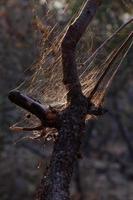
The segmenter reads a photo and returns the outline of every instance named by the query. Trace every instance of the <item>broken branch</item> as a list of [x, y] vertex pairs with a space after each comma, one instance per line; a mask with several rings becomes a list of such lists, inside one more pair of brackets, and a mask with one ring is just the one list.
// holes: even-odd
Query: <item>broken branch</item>
[[57, 111], [56, 113], [52, 110], [51, 109], [46, 107], [46, 106], [41, 105], [40, 103], [25, 95], [24, 95], [17, 91], [11, 91], [8, 97], [10, 101], [21, 107], [34, 115], [38, 118], [39, 118], [41, 122], [44, 127], [49, 127], [58, 128], [60, 123], [59, 124], [59, 119]]

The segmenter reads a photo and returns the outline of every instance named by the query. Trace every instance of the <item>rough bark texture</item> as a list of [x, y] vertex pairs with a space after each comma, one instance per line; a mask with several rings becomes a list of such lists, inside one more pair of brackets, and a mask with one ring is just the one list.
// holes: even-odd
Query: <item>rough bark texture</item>
[[86, 110], [83, 105], [79, 107], [77, 104], [77, 108], [73, 106], [72, 106], [62, 113], [62, 126], [60, 130], [59, 131], [59, 135], [55, 143], [50, 165], [48, 173], [42, 180], [42, 187], [40, 191], [41, 196], [37, 198], [40, 199], [52, 199], [56, 200], [63, 199], [65, 200], [70, 199], [69, 190], [69, 184], [71, 180], [74, 164], [75, 160], [77, 159], [77, 155], [79, 150], [81, 139], [81, 137], [83, 133], [84, 126], [84, 122], [83, 118], [86, 111]]
[[[85, 118], [87, 113], [101, 114], [101, 108], [99, 113], [99, 110], [91, 110], [92, 105], [86, 97], [82, 93], [81, 87], [77, 71], [77, 67], [75, 58], [76, 50], [76, 46], [78, 42], [84, 33], [87, 27], [95, 14], [101, 3], [101, 0], [88, 0], [85, 4], [79, 15], [75, 20], [69, 27], [63, 39], [61, 48], [62, 48], [63, 79], [63, 83], [64, 83], [68, 92], [67, 96], [68, 102], [68, 107], [63, 111], [55, 115], [51, 110], [47, 109], [41, 105], [30, 98], [21, 94], [17, 92], [12, 92], [9, 96], [10, 100], [16, 104], [29, 111], [38, 117], [41, 121], [43, 126], [54, 127], [58, 129], [58, 137], [54, 145], [53, 153], [51, 159], [50, 165], [47, 172], [43, 177], [39, 188], [37, 192], [36, 199], [41, 200], [70, 200], [69, 186], [71, 179], [76, 159], [79, 151], [81, 140], [82, 135], [85, 128]], [[56, 117], [49, 118], [49, 113]], [[56, 125], [59, 124], [59, 126]]]
[[63, 81], [68, 91], [67, 99], [68, 97], [69, 106], [60, 114], [61, 126], [59, 130], [58, 129], [59, 134], [57, 139], [55, 143], [50, 165], [48, 171], [44, 176], [41, 183], [41, 186], [38, 192], [36, 199], [41, 200], [69, 200], [70, 198], [69, 190], [69, 186], [71, 179], [74, 166], [80, 146], [82, 134], [85, 127], [85, 117], [88, 112], [88, 109], [90, 105], [86, 97], [83, 96], [79, 79], [77, 71], [77, 67], [75, 59], [76, 46], [81, 37], [82, 36], [91, 20], [96, 13], [101, 1], [95, 0], [87, 1], [80, 14], [70, 26], [67, 31], [62, 43], [62, 52], [63, 74], [64, 76]]
[[95, 15], [98, 8], [100, 6], [101, 0], [88, 0], [90, 1], [86, 1], [86, 2], [78, 17], [75, 20], [69, 27], [65, 36], [64, 37], [62, 44], [62, 59], [63, 69], [63, 73], [64, 79], [63, 77], [63, 82], [66, 86], [69, 92], [68, 95], [68, 101], [69, 99], [69, 98], [74, 100], [76, 97], [82, 93], [81, 90], [81, 86], [79, 80], [78, 74], [77, 72], [77, 68], [75, 56], [76, 50], [76, 46], [92, 19], [94, 15]]

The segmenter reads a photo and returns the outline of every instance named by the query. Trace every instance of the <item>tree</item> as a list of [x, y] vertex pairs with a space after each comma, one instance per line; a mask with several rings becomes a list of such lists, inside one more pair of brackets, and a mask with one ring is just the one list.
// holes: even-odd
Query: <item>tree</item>
[[[129, 34], [129, 35], [120, 47], [113, 50], [105, 62], [108, 64], [106, 68], [104, 68], [104, 72], [102, 72], [100, 77], [87, 98], [83, 93], [81, 85], [79, 79], [75, 57], [76, 48], [77, 44], [94, 16], [95, 16], [96, 12], [101, 4], [102, 0], [88, 0], [85, 4], [79, 15], [75, 20], [68, 28], [66, 33], [63, 39], [61, 47], [62, 53], [63, 77], [63, 84], [65, 85], [67, 92], [67, 107], [61, 111], [57, 111], [53, 108], [44, 106], [30, 97], [24, 95], [17, 91], [10, 92], [9, 97], [11, 101], [35, 115], [41, 122], [41, 126], [32, 128], [22, 128], [24, 130], [42, 130], [42, 136], [45, 136], [44, 128], [56, 128], [58, 131], [58, 135], [55, 141], [53, 152], [51, 159], [50, 165], [47, 171], [43, 176], [40, 187], [37, 193], [36, 199], [41, 200], [66, 200], [70, 199], [69, 186], [71, 179], [73, 171], [74, 165], [78, 157], [79, 152], [83, 134], [85, 127], [85, 120], [88, 115], [94, 115], [98, 116], [104, 114], [107, 110], [101, 107], [101, 105], [105, 92], [105, 90], [102, 91], [96, 105], [92, 103], [92, 101], [96, 94], [99, 86], [106, 76], [109, 71], [112, 64], [121, 53], [124, 52], [123, 59], [127, 53], [127, 46], [132, 39], [133, 33]], [[105, 89], [107, 88], [119, 67], [119, 64], [118, 67], [114, 68], [113, 72], [107, 82]], [[20, 130], [20, 128], [14, 128]]]

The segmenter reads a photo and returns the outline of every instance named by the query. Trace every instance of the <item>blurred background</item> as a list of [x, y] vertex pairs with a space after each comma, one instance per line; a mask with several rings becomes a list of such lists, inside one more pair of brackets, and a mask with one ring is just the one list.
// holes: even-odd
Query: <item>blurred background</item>
[[[15, 134], [9, 131], [9, 126], [22, 118], [22, 113], [12, 104], [8, 101], [8, 94], [10, 90], [14, 89], [26, 80], [29, 80], [34, 71], [32, 67], [40, 55], [40, 51], [41, 31], [36, 29], [34, 21], [38, 14], [42, 24], [47, 22], [43, 15], [48, 7], [52, 14], [48, 21], [51, 27], [58, 22], [58, 29], [62, 29], [76, 12], [79, 10], [83, 0], [46, 0], [42, 0], [38, 1], [34, 0], [1, 0], [0, 3], [0, 200], [32, 200], [36, 189], [40, 181], [42, 174], [48, 165], [52, 149], [52, 143], [40, 141], [19, 140], [24, 134]], [[73, 200], [133, 200], [133, 107], [133, 47], [131, 49], [112, 83], [111, 87], [106, 98], [106, 106], [110, 112], [97, 120], [92, 120], [87, 122], [86, 131], [83, 141], [81, 152], [82, 158], [76, 162], [73, 178], [71, 185], [71, 195]], [[133, 2], [129, 0], [123, 0], [115, 1], [105, 0], [89, 29], [80, 42], [82, 49], [91, 49], [92, 52], [109, 36], [122, 24], [132, 17], [133, 11]], [[120, 40], [124, 37], [124, 32], [118, 36]], [[77, 61], [82, 63], [82, 59]], [[110, 47], [113, 48], [113, 42]]]

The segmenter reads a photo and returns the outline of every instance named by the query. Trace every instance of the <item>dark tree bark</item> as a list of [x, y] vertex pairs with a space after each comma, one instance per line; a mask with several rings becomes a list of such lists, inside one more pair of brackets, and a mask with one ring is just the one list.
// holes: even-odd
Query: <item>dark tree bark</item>
[[37, 200], [69, 200], [70, 198], [69, 190], [69, 186], [71, 179], [75, 162], [77, 158], [77, 155], [79, 151], [83, 131], [85, 127], [85, 117], [89, 111], [90, 105], [91, 105], [87, 98], [82, 94], [81, 86], [79, 80], [75, 58], [76, 46], [81, 37], [85, 31], [91, 20], [96, 13], [97, 10], [100, 5], [101, 1], [97, 0], [91, 0], [87, 1], [84, 7], [79, 15], [75, 20], [69, 27], [64, 37], [62, 44], [62, 54], [63, 74], [64, 76], [63, 81], [68, 91], [67, 97], [69, 105], [60, 115], [61, 126], [58, 131], [59, 132], [58, 137], [55, 143], [50, 165], [47, 173], [42, 180], [40, 189], [37, 196]]
[[[77, 161], [83, 134], [85, 129], [85, 119], [87, 114], [94, 115], [102, 115], [107, 111], [101, 107], [97, 108], [90, 102], [97, 91], [99, 85], [108, 72], [109, 68], [126, 46], [133, 37], [133, 33], [131, 33], [117, 51], [116, 49], [112, 55], [108, 66], [101, 75], [94, 88], [88, 98], [83, 95], [81, 86], [78, 75], [76, 61], [76, 48], [77, 44], [84, 33], [87, 27], [96, 13], [102, 1], [103, 0], [87, 0], [84, 6], [79, 15], [75, 20], [68, 28], [64, 36], [61, 47], [62, 53], [63, 77], [63, 82], [66, 87], [67, 93], [67, 100], [68, 106], [62, 111], [58, 112], [51, 107], [47, 107], [41, 104], [30, 97], [24, 95], [17, 91], [12, 91], [9, 95], [9, 99], [14, 103], [33, 114], [40, 120], [41, 124], [37, 127], [29, 128], [13, 127], [11, 128], [17, 131], [19, 130], [27, 131], [36, 130], [41, 131], [44, 135], [43, 129], [48, 127], [49, 128], [56, 128], [58, 131], [58, 135], [54, 144], [54, 147], [49, 167], [43, 176], [39, 187], [36, 194], [36, 200], [70, 200], [69, 185], [72, 177], [73, 171], [76, 161]], [[123, 28], [133, 20], [131, 20], [124, 25], [100, 46], [96, 52], [101, 48]], [[120, 65], [118, 65], [111, 77], [109, 81], [111, 81], [114, 76]], [[132, 152], [131, 146], [129, 146], [130, 151]], [[124, 58], [126, 55], [124, 53]], [[126, 142], [129, 144], [129, 141]]]
[[72, 176], [74, 166], [77, 159], [82, 137], [85, 127], [85, 118], [88, 113], [98, 115], [97, 110], [91, 110], [91, 104], [88, 99], [88, 98], [83, 95], [77, 71], [77, 67], [75, 59], [76, 46], [78, 42], [84, 33], [87, 27], [96, 13], [101, 3], [101, 0], [87, 0], [84, 6], [79, 15], [75, 20], [69, 27], [66, 33], [62, 42], [62, 53], [63, 75], [64, 76], [63, 81], [65, 85], [68, 92], [67, 94], [68, 106], [66, 109], [61, 112], [57, 113], [53, 112], [50, 108], [46, 108], [31, 98], [23, 95], [16, 91], [9, 94], [9, 99], [16, 104], [27, 110], [38, 117], [41, 122], [43, 127], [53, 127], [58, 129], [58, 136], [55, 142], [53, 152], [51, 159], [50, 165], [47, 172], [43, 177], [39, 188], [37, 192], [36, 199], [41, 200], [70, 200], [69, 186]]

